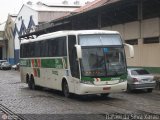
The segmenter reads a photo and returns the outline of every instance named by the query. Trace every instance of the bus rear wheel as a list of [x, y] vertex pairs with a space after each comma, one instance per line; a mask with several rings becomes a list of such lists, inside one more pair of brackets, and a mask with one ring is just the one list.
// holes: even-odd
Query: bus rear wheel
[[70, 96], [68, 84], [65, 80], [62, 85], [62, 90], [65, 97], [69, 98]]
[[36, 88], [33, 76], [32, 75], [29, 79], [28, 83], [28, 87], [32, 90], [36, 90], [34, 89]]

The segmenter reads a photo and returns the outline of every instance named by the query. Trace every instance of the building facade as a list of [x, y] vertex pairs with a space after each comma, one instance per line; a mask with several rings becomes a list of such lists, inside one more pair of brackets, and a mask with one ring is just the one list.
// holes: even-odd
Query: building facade
[[[135, 49], [135, 57], [132, 59], [127, 59], [128, 66], [135, 67], [143, 67], [155, 73], [160, 73], [160, 32], [160, 1], [158, 0], [102, 0], [96, 0], [91, 3], [76, 10], [75, 13], [69, 15], [57, 20], [53, 20], [49, 23], [50, 27], [43, 27], [44, 29], [40, 31], [33, 32], [33, 34], [37, 34], [46, 33], [45, 31], [49, 31], [51, 32], [61, 30], [73, 30], [94, 29], [115, 30], [120, 32], [124, 41], [125, 42], [133, 45]], [[126, 54], [128, 54], [128, 50], [126, 48]]]
[[7, 46], [7, 42], [4, 38], [4, 30], [5, 24], [7, 22], [5, 22], [1, 24], [0, 25], [0, 60], [2, 60], [6, 59], [7, 55], [6, 57]]
[[[137, 67], [144, 67], [151, 70], [156, 73], [160, 73], [160, 33], [160, 19], [159, 17], [155, 17], [155, 18], [146, 19], [141, 21], [137, 21], [129, 22], [122, 24], [115, 25], [102, 28], [102, 29], [109, 30], [115, 30], [120, 32], [122, 36], [126, 43], [131, 44], [134, 46], [135, 53], [135, 57], [132, 59], [127, 59], [128, 66]], [[126, 51], [127, 53], [127, 50]]]
[[19, 12], [15, 21], [15, 27], [13, 33], [15, 43], [14, 46], [14, 62], [17, 63], [19, 62], [19, 55], [20, 43], [19, 36], [30, 33], [31, 32], [35, 31], [35, 27], [40, 24], [42, 24], [48, 21], [50, 21], [61, 17], [67, 14], [68, 14], [81, 6], [78, 3], [72, 6], [65, 3], [64, 2], [60, 4], [47, 4], [40, 2], [34, 3], [34, 4], [31, 2], [26, 3], [28, 4], [24, 4]]
[[14, 64], [14, 38], [13, 33], [15, 22], [15, 20], [17, 16], [15, 15], [8, 15], [8, 17], [5, 25], [4, 34], [4, 40], [7, 42], [6, 47], [6, 57], [8, 61], [10, 64]]

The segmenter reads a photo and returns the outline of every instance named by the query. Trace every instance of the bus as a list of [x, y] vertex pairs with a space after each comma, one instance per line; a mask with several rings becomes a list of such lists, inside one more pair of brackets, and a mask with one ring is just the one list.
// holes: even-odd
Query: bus
[[65, 97], [70, 97], [71, 94], [85, 95], [88, 94], [99, 94], [106, 97], [109, 93], [125, 91], [127, 86], [127, 69], [125, 51], [124, 46], [127, 46], [131, 57], [133, 57], [134, 53], [133, 46], [123, 43], [123, 42], [119, 33], [115, 31], [95, 30], [78, 30], [76, 31], [59, 31], [42, 35], [34, 39], [22, 40], [20, 46], [20, 67], [21, 81], [28, 84], [29, 89], [35, 89], [40, 86], [57, 90], [62, 91]]

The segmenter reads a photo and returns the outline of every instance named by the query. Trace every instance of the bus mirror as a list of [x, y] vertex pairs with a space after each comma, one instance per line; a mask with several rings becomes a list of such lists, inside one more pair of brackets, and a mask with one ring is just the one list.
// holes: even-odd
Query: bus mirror
[[77, 53], [77, 56], [80, 60], [82, 57], [82, 50], [80, 45], [75, 45]]
[[134, 56], [134, 50], [133, 46], [125, 43], [123, 44], [129, 48], [130, 59], [131, 58], [135, 57]]

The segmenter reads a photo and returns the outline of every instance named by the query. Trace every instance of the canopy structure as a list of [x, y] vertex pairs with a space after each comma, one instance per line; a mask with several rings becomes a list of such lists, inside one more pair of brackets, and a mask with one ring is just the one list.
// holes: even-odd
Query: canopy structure
[[127, 22], [138, 21], [159, 16], [160, 16], [160, 1], [158, 0], [96, 0], [82, 7], [77, 9], [71, 13], [68, 14], [62, 17], [52, 21], [36, 26], [36, 30], [34, 32], [28, 33], [19, 37], [20, 39], [25, 38], [29, 38], [34, 36], [38, 36], [42, 34], [48, 33], [61, 30], [74, 30], [93, 29], [102, 29], [100, 28], [119, 24], [123, 24]]

